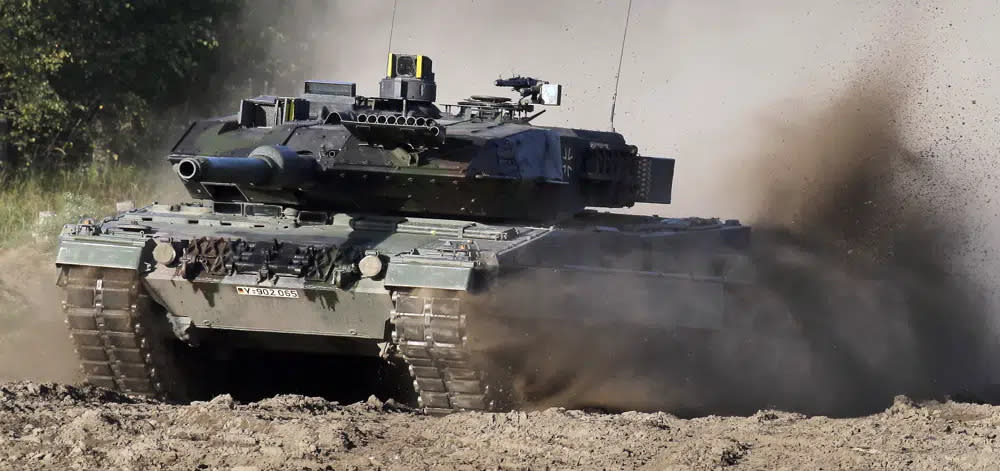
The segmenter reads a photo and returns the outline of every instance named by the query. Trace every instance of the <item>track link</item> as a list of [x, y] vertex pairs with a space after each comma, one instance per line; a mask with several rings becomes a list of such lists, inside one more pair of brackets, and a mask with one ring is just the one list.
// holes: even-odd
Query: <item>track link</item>
[[395, 296], [395, 308], [392, 314], [392, 321], [395, 327], [393, 338], [399, 352], [408, 364], [409, 370], [418, 398], [418, 403], [424, 412], [433, 415], [442, 415], [458, 411], [484, 411], [495, 410], [497, 403], [483, 372], [470, 354], [466, 333], [466, 317], [461, 311], [462, 301], [457, 297], [444, 293], [427, 296], [400, 293]]
[[132, 270], [72, 266], [63, 268], [60, 284], [65, 290], [63, 305], [67, 323], [87, 383], [127, 393], [139, 394], [164, 400], [175, 399], [161, 377], [165, 365], [161, 364], [167, 353], [162, 345], [156, 342], [153, 315], [159, 306], [143, 291], [137, 273]]

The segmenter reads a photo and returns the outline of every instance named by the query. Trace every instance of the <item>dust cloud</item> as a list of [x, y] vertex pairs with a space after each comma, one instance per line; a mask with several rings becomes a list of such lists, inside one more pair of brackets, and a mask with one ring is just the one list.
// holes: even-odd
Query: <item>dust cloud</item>
[[[989, 365], [996, 340], [982, 282], [960, 266], [969, 247], [967, 216], [960, 210], [963, 191], [944, 174], [933, 154], [908, 147], [902, 137], [906, 132], [900, 114], [907, 95], [889, 70], [855, 81], [842, 96], [825, 107], [801, 113], [792, 123], [767, 130], [770, 141], [755, 151], [757, 169], [747, 175], [763, 197], [757, 215], [751, 256], [760, 287], [748, 299], [756, 310], [786, 312], [796, 334], [789, 345], [804, 346], [812, 364], [809, 378], [789, 377], [778, 383], [797, 410], [815, 407], [825, 413], [858, 413], [884, 406], [894, 393], [933, 398], [949, 394], [982, 395], [991, 374]], [[777, 345], [785, 345], [786, 339], [775, 338]], [[786, 394], [793, 389], [804, 398]]]
[[[511, 284], [496, 298], [511, 298], [508, 309], [562, 321], [498, 321], [479, 331], [498, 362], [514, 375], [518, 398], [536, 406], [597, 407], [612, 410], [668, 410], [688, 415], [750, 413], [765, 407], [839, 416], [867, 414], [885, 408], [898, 393], [925, 399], [954, 395], [987, 401], [997, 343], [983, 284], [960, 265], [970, 247], [965, 215], [958, 209], [964, 191], [942, 174], [933, 155], [906, 146], [899, 111], [907, 96], [889, 71], [855, 81], [842, 95], [820, 107], [777, 104], [785, 120], [760, 119], [759, 145], [746, 150], [742, 171], [723, 174], [737, 193], [756, 201], [752, 242], [746, 259], [751, 285], [731, 285], [726, 291], [727, 323], [716, 333], [650, 327], [649, 318], [675, 316], [677, 311], [696, 306], [702, 293], [636, 293], [641, 277], [559, 280], [532, 274]], [[578, 311], [551, 300], [577, 299], [580, 305], [601, 306], [605, 320], [582, 322]], [[679, 270], [693, 272], [711, 262], [708, 252], [687, 256]]]

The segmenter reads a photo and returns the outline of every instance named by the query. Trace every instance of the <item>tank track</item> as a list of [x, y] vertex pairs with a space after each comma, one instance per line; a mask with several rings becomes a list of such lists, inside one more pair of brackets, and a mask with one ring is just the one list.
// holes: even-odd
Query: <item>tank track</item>
[[391, 319], [394, 325], [393, 340], [399, 352], [407, 363], [416, 393], [419, 407], [427, 414], [442, 415], [460, 411], [494, 411], [499, 405], [483, 371], [474, 359], [469, 347], [466, 332], [466, 316], [461, 312], [462, 300], [448, 292], [425, 296], [399, 292], [394, 296], [395, 306]]
[[168, 353], [157, 335], [154, 316], [159, 306], [143, 291], [137, 272], [130, 270], [75, 266], [65, 267], [59, 282], [65, 291], [63, 306], [68, 327], [87, 382], [94, 385], [128, 393], [138, 394], [163, 400], [178, 400], [171, 393], [170, 385], [163, 382], [161, 376]]

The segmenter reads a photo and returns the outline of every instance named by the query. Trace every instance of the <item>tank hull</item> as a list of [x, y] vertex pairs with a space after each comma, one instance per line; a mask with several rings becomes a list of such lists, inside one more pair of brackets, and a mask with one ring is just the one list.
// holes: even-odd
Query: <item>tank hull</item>
[[[98, 224], [66, 226], [57, 262], [64, 273], [85, 268], [133, 272], [139, 290], [154, 302], [171, 339], [197, 350], [219, 333], [234, 332], [272, 350], [297, 350], [400, 359], [408, 363], [422, 407], [431, 412], [506, 407], [515, 402], [510, 386], [490, 386], [484, 374], [482, 352], [498, 350], [475, 327], [488, 321], [531, 326], [531, 322], [602, 328], [630, 327], [655, 333], [691, 329], [709, 331], [723, 328], [732, 310], [727, 307], [728, 291], [742, 284], [738, 263], [750, 229], [713, 220], [674, 219], [589, 213], [559, 226], [493, 225], [472, 221], [355, 214], [303, 214], [262, 205], [240, 207], [203, 205], [151, 206], [119, 214]], [[135, 378], [115, 378], [114, 368], [97, 366], [103, 373], [98, 383], [127, 391], [155, 394], [153, 388], [129, 389]], [[89, 294], [87, 286], [76, 288], [76, 296]], [[100, 284], [100, 274], [84, 283]], [[166, 363], [170, 359], [152, 358], [152, 363]], [[105, 355], [113, 364], [114, 352]]]

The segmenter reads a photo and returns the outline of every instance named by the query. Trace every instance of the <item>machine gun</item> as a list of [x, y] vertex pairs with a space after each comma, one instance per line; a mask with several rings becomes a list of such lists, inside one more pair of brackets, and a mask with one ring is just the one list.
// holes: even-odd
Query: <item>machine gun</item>
[[500, 78], [495, 81], [495, 85], [501, 87], [510, 87], [522, 96], [521, 104], [538, 104], [559, 106], [561, 101], [561, 85], [530, 77], [516, 76], [506, 79]]

